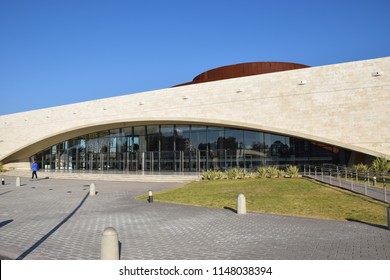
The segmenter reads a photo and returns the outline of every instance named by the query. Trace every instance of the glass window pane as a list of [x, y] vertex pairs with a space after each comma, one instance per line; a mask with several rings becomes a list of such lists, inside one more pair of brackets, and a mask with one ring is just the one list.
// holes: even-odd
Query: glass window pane
[[243, 149], [244, 145], [243, 134], [243, 130], [230, 129], [226, 129], [225, 132], [225, 148], [229, 150]]
[[224, 144], [225, 140], [224, 135], [224, 128], [208, 127], [207, 134], [207, 138], [208, 146], [209, 150], [211, 150], [215, 151], [220, 149], [224, 149]]
[[133, 133], [132, 130], [133, 130], [132, 127], [127, 127], [122, 129], [122, 133], [123, 135], [129, 137], [130, 135], [131, 137]]
[[121, 135], [120, 129], [113, 129], [109, 131], [110, 137], [116, 137]]
[[158, 151], [160, 150], [159, 145], [160, 147], [160, 131], [159, 126], [154, 125], [152, 126], [147, 126], [147, 151]]
[[133, 151], [146, 151], [146, 147], [145, 130], [145, 126], [138, 126], [134, 127], [133, 146]]
[[190, 151], [191, 147], [190, 128], [190, 126], [188, 125], [176, 125], [175, 128], [174, 132], [175, 138], [175, 146], [176, 151]]
[[244, 145], [245, 163], [245, 167], [250, 169], [254, 169], [255, 167], [262, 166], [265, 159], [264, 148], [264, 136], [262, 132], [250, 131], [245, 130], [244, 133]]
[[279, 158], [281, 158], [276, 160], [280, 161], [279, 160], [282, 158], [285, 158], [288, 154], [288, 147], [285, 143], [286, 140], [284, 136], [272, 134], [271, 137], [271, 141], [272, 143], [270, 148], [271, 154], [271, 156]]
[[191, 148], [195, 150], [207, 150], [207, 140], [206, 127], [204, 126], [192, 126], [191, 129]]
[[174, 126], [172, 125], [161, 125], [161, 151], [173, 151], [174, 149]]

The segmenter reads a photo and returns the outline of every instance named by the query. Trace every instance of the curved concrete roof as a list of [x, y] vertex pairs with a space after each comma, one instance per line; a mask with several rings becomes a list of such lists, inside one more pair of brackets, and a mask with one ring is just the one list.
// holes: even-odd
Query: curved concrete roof
[[279, 133], [327, 143], [376, 156], [390, 156], [390, 57], [339, 64], [236, 78], [140, 93], [14, 114], [0, 116], [0, 161], [17, 166], [17, 162], [26, 162], [28, 157], [52, 145], [76, 136], [105, 129], [142, 124], [187, 123], [220, 125]]

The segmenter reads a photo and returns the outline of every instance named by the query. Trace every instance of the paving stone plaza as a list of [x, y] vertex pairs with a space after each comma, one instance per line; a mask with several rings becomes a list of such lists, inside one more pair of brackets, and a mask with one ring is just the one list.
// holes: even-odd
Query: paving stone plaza
[[189, 260], [201, 260], [205, 259], [225, 260], [265, 259], [272, 260], [345, 260], [390, 260], [390, 230], [382, 226], [354, 222], [334, 221], [253, 213], [238, 215], [233, 211], [225, 209], [217, 209], [135, 200], [136, 196], [147, 194], [150, 189], [156, 192], [166, 189], [181, 186], [184, 182], [153, 182], [95, 181], [97, 195], [89, 196], [90, 180], [70, 179], [41, 179], [32, 181], [25, 177], [21, 178], [21, 186], [16, 186], [14, 177], [4, 176], [5, 184], [0, 186], [0, 255], [4, 258], [14, 259], [61, 260], [91, 260], [100, 259], [100, 250], [102, 234], [105, 228], [114, 227], [118, 232], [120, 244], [120, 259], [125, 260]]

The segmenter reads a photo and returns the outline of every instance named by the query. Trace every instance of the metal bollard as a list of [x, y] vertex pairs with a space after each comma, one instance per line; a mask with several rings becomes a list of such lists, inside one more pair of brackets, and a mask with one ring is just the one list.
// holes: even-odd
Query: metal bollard
[[22, 178], [18, 177], [16, 179], [16, 186], [19, 187], [21, 186], [21, 179]]
[[5, 185], [5, 180], [3, 176], [2, 181], [2, 185]]
[[96, 187], [94, 183], [91, 183], [90, 186], [89, 194], [90, 196], [94, 196], [96, 193]]
[[246, 214], [246, 200], [244, 195], [243, 194], [239, 194], [237, 198], [237, 214]]
[[101, 245], [101, 260], [119, 260], [119, 245], [118, 234], [116, 230], [112, 227], [107, 227], [104, 231], [103, 233]]
[[149, 203], [153, 203], [153, 194], [152, 190], [149, 190], [148, 194], [149, 196], [148, 197], [148, 201]]

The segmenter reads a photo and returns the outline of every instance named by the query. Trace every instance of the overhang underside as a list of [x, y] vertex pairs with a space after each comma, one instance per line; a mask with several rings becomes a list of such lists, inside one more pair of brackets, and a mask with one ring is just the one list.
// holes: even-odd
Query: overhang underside
[[297, 131], [283, 129], [275, 127], [261, 125], [253, 123], [242, 123], [233, 121], [217, 120], [194, 120], [180, 118], [182, 119], [168, 119], [150, 120], [142, 119], [127, 121], [129, 120], [123, 120], [115, 122], [95, 124], [86, 125], [71, 129], [60, 131], [55, 134], [42, 136], [34, 142], [15, 150], [1, 159], [0, 160], [3, 164], [7, 164], [15, 162], [24, 162], [28, 160], [28, 158], [39, 152], [64, 141], [87, 134], [112, 129], [135, 126], [146, 125], [153, 125], [176, 124], [216, 126], [259, 131], [293, 137], [305, 139], [331, 145], [357, 152], [377, 157], [380, 156], [390, 156], [380, 151], [368, 149], [357, 144], [344, 143], [335, 139], [331, 139], [316, 135], [311, 135]]

